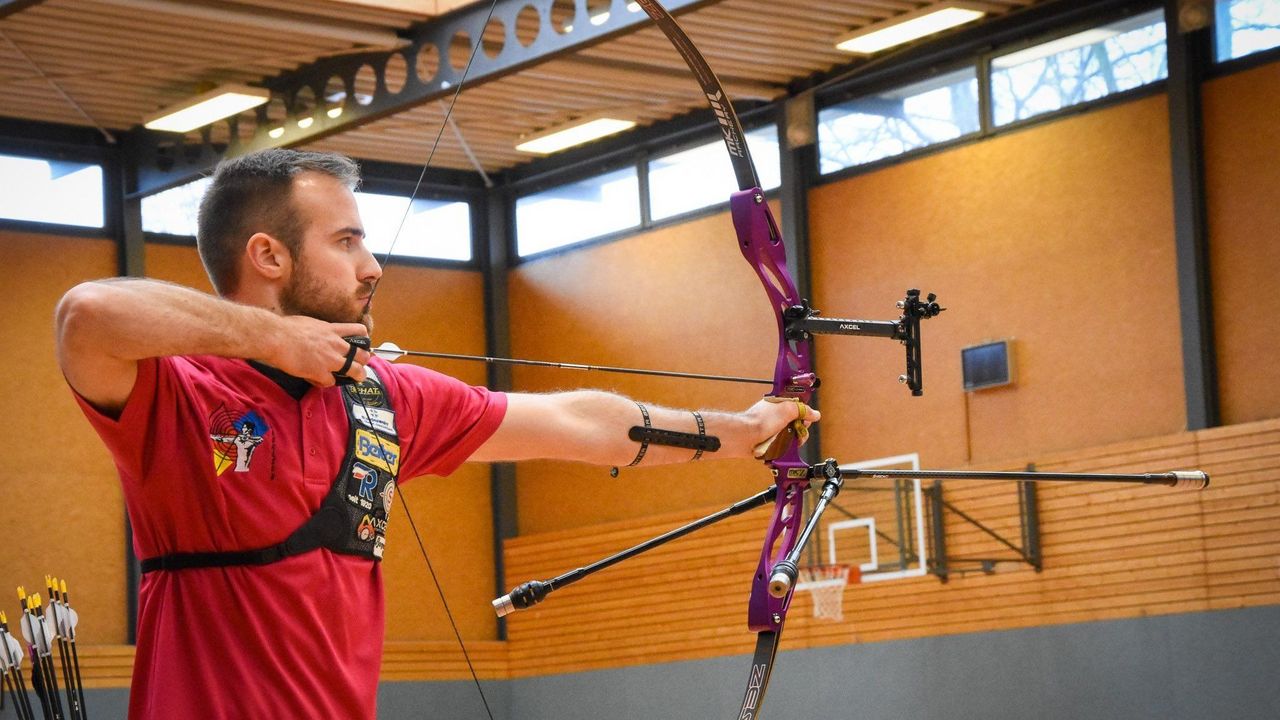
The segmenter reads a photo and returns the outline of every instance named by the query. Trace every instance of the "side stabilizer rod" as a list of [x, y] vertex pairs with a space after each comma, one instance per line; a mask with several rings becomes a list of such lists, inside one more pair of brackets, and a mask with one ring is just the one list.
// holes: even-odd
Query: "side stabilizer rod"
[[519, 585], [506, 595], [491, 601], [495, 611], [500, 618], [519, 610], [527, 609], [540, 602], [550, 593], [624, 560], [637, 555], [724, 519], [772, 502], [776, 497], [778, 489], [776, 485], [728, 507], [586, 566], [568, 572], [546, 581], [533, 580]]

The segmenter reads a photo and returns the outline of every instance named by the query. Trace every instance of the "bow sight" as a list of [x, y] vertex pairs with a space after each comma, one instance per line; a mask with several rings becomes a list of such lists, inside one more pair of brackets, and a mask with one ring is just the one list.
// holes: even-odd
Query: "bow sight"
[[903, 311], [898, 321], [883, 321], [818, 317], [820, 312], [810, 306], [807, 299], [783, 311], [784, 335], [789, 341], [809, 341], [813, 335], [826, 334], [885, 337], [902, 342], [906, 350], [906, 372], [897, 379], [911, 389], [913, 397], [923, 393], [920, 321], [936, 316], [946, 309], [940, 306], [934, 293], [929, 293], [922, 302], [919, 289], [909, 289], [904, 299], [897, 302], [897, 307]]

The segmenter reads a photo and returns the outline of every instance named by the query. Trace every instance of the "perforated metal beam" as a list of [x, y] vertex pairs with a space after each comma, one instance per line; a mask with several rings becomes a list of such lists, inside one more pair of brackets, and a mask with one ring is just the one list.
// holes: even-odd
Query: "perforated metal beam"
[[[284, 118], [269, 118], [267, 105], [260, 108], [254, 135], [240, 140], [237, 118], [227, 120], [230, 144], [212, 144], [210, 128], [206, 128], [198, 142], [187, 142], [179, 135], [134, 129], [127, 140], [129, 156], [135, 159], [139, 173], [135, 194], [148, 194], [183, 183], [212, 168], [222, 158], [265, 148], [297, 145], [339, 133], [449, 95], [463, 79], [463, 68], [488, 24], [502, 27], [502, 45], [487, 44], [477, 52], [464, 84], [471, 87], [639, 29], [650, 23], [643, 10], [628, 10], [628, 0], [608, 0], [608, 16], [593, 0], [588, 14], [588, 0], [574, 0], [575, 16], [552, 19], [553, 0], [498, 0], [489, 21], [490, 5], [482, 1], [439, 17], [410, 30], [409, 45], [393, 50], [356, 53], [322, 59], [295, 71], [262, 81], [287, 108]], [[517, 17], [527, 6], [537, 12], [539, 32], [527, 46], [515, 35]], [[392, 94], [385, 81], [388, 63], [403, 63], [408, 72], [403, 88]], [[373, 74], [377, 86], [371, 97], [355, 97], [356, 76], [362, 71]], [[343, 87], [342, 113], [335, 119], [327, 115], [326, 90]], [[718, 0], [671, 0], [665, 4], [674, 14], [713, 4]], [[275, 138], [268, 133], [275, 128], [282, 129]]]
[[0, 0], [0, 20], [8, 16], [43, 2], [43, 0]]

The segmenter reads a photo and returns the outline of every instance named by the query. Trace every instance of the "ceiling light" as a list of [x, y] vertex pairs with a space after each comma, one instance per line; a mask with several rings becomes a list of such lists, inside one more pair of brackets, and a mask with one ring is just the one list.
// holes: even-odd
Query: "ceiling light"
[[144, 126], [152, 130], [185, 133], [266, 103], [270, 98], [270, 93], [267, 89], [238, 85], [224, 85], [166, 108], [144, 119]]
[[922, 9], [895, 16], [852, 31], [838, 39], [836, 49], [857, 54], [871, 54], [961, 25], [982, 18], [987, 12], [982, 6], [974, 3], [948, 1], [935, 3]]
[[1094, 28], [998, 57], [991, 59], [992, 66], [999, 68], [1010, 68], [1071, 50], [1102, 42], [1119, 34], [1118, 30], [1107, 28]]
[[273, 128], [268, 131], [268, 136], [273, 139], [278, 139], [284, 135], [285, 129], [283, 126], [278, 126]]
[[527, 137], [514, 149], [523, 152], [546, 155], [629, 129], [636, 125], [636, 121], [597, 115], [576, 120], [568, 124], [553, 127]]
[[297, 124], [300, 129], [308, 129], [314, 122], [314, 117], [305, 117], [298, 120]]

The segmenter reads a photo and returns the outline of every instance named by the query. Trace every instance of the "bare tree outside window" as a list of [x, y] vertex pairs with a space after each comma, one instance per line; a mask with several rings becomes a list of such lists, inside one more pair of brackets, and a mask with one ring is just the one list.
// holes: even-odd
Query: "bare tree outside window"
[[1237, 58], [1280, 46], [1280, 0], [1218, 0], [1216, 23], [1217, 60], [1223, 61]]
[[867, 163], [978, 132], [980, 128], [977, 78], [975, 68], [967, 68], [922, 82], [828, 107], [819, 112], [818, 123], [820, 172], [824, 174]]
[[1146, 85], [1166, 78], [1168, 72], [1164, 25], [1160, 10], [993, 58], [991, 84], [994, 121], [999, 126]]

